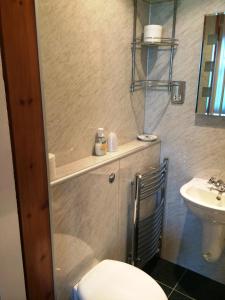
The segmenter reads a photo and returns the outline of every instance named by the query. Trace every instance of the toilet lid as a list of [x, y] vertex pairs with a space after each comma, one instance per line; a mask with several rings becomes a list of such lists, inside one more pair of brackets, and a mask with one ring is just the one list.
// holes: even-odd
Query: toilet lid
[[145, 300], [168, 300], [165, 294], [157, 282], [144, 272], [137, 268], [128, 264], [117, 261], [109, 260], [104, 260], [96, 266], [83, 277], [79, 283], [77, 291], [80, 300], [138, 300], [136, 299]]

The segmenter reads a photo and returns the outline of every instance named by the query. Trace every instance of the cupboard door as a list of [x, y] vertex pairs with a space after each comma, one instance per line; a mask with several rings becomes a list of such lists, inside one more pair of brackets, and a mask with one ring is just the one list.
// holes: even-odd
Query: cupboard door
[[[118, 242], [119, 259], [126, 261], [127, 251], [127, 242], [131, 238], [127, 236], [128, 234], [128, 228], [129, 214], [131, 211], [131, 183], [135, 178], [136, 173], [140, 172], [144, 172], [151, 167], [158, 167], [160, 160], [160, 142], [146, 149], [131, 155], [127, 157], [120, 160], [120, 171], [119, 194], [119, 244]], [[141, 212], [144, 217], [145, 211], [153, 210], [154, 201], [150, 202], [150, 200], [145, 206], [141, 207]]]
[[[72, 286], [88, 271], [96, 264], [102, 260], [108, 258], [113, 259], [117, 258], [118, 220], [119, 216], [118, 211], [118, 181], [119, 161], [118, 161], [96, 169], [83, 175], [79, 176], [57, 185], [52, 188], [52, 219], [54, 258], [55, 265], [56, 293], [59, 299], [65, 299], [69, 298]], [[116, 179], [113, 180], [114, 174]], [[112, 182], [110, 183], [110, 177]]]

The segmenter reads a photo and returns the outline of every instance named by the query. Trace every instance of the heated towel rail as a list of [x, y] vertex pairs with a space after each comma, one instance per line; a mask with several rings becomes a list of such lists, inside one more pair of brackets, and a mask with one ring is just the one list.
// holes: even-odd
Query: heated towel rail
[[[164, 159], [163, 163], [157, 168], [151, 169], [147, 172], [143, 174], [137, 173], [135, 180], [132, 184], [133, 203], [130, 226], [130, 243], [128, 253], [128, 262], [131, 264], [141, 268], [159, 252], [161, 241], [165, 200], [166, 182], [168, 170], [168, 159]], [[151, 207], [150, 211], [145, 212], [143, 217], [143, 208], [147, 208]]]

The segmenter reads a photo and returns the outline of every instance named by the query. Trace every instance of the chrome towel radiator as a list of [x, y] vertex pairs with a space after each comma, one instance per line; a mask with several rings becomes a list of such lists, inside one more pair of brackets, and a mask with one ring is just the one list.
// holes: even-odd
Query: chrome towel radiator
[[[132, 214], [130, 222], [130, 242], [128, 242], [128, 262], [140, 268], [141, 268], [159, 252], [161, 242], [161, 238], [163, 222], [164, 207], [165, 203], [166, 182], [168, 170], [168, 159], [165, 159], [158, 169], [151, 169], [147, 172], [143, 174], [138, 173], [136, 176], [135, 182], [132, 182], [133, 197]], [[143, 218], [141, 213], [142, 207], [147, 206], [152, 203], [150, 214], [148, 211]]]

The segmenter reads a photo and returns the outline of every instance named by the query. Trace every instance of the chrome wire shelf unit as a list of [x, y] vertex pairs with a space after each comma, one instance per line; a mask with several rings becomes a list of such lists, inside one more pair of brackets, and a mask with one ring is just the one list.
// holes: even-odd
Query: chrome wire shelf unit
[[[179, 43], [175, 36], [176, 23], [177, 5], [177, 0], [142, 0], [145, 2], [150, 3], [148, 4], [169, 2], [173, 3], [173, 18], [172, 31], [171, 38], [162, 38], [158, 41], [150, 42], [144, 42], [143, 37], [138, 39], [136, 35], [137, 19], [138, 14], [137, 9], [137, 0], [134, 0], [134, 24], [133, 31], [132, 54], [132, 76], [130, 90], [132, 94], [137, 90], [148, 87], [149, 88], [154, 87], [152, 88], [159, 87], [166, 87], [170, 92], [171, 86], [175, 86], [172, 78], [173, 72], [173, 64], [175, 49]], [[144, 47], [169, 47], [170, 53], [169, 65], [168, 76], [168, 80], [136, 80], [136, 49]]]
[[148, 3], [151, 4], [160, 4], [168, 2], [173, 2], [173, 0], [143, 0], [143, 1]]
[[[138, 173], [132, 185], [133, 189], [133, 208], [132, 221], [131, 238], [130, 247], [128, 251], [128, 262], [133, 265], [141, 268], [157, 254], [160, 250], [163, 221], [165, 202], [166, 185], [168, 169], [168, 159], [164, 159], [163, 163], [157, 169], [151, 169], [147, 172], [143, 174]], [[153, 202], [155, 208], [143, 217], [141, 217], [141, 213], [142, 207], [146, 207], [147, 202]]]
[[[143, 41], [143, 38], [137, 38], [135, 42], [132, 43], [132, 47], [140, 48], [143, 47], [176, 47], [180, 44], [179, 43], [178, 39], [172, 38], [154, 38], [154, 41], [151, 41], [147, 42]], [[159, 39], [158, 40], [158, 41], [155, 40]]]
[[157, 89], [166, 88], [167, 90], [173, 87], [174, 86], [179, 86], [179, 82], [178, 81], [160, 80], [137, 80], [131, 84], [131, 89], [136, 90], [146, 88], [153, 88]]

